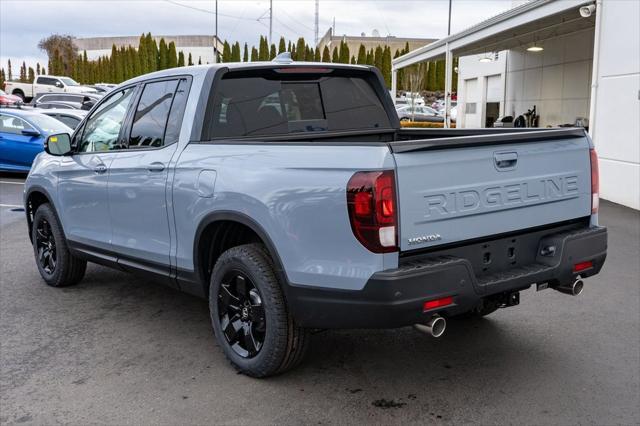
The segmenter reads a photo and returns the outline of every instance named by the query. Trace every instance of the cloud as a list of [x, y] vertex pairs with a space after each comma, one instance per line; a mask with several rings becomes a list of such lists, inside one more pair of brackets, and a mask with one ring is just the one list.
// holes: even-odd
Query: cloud
[[[0, 0], [0, 59], [3, 67], [9, 57], [15, 64], [26, 59], [31, 66], [36, 60], [46, 64], [46, 55], [36, 47], [39, 40], [53, 33], [68, 34], [78, 37], [137, 35], [147, 31], [153, 34], [214, 34], [214, 0], [76, 0], [68, 1], [24, 0]], [[383, 35], [389, 34], [400, 37], [440, 38], [447, 34], [448, 0], [373, 0], [320, 0], [320, 37], [331, 26], [335, 16], [336, 34], [358, 35], [363, 32], [370, 34], [375, 28]], [[268, 1], [244, 0], [219, 0], [218, 5], [218, 33], [221, 38], [256, 45], [260, 36], [268, 34]], [[293, 39], [302, 36], [312, 43], [314, 36], [315, 0], [274, 0], [273, 37]], [[509, 8], [512, 0], [453, 0], [452, 24], [453, 32], [458, 31]]]

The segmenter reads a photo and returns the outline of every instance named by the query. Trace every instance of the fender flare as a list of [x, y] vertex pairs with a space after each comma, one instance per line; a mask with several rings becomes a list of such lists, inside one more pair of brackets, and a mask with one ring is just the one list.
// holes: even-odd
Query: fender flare
[[199, 263], [198, 248], [204, 229], [212, 223], [222, 221], [231, 221], [239, 223], [249, 228], [256, 233], [265, 245], [274, 263], [276, 275], [283, 284], [286, 284], [283, 289], [286, 295], [289, 282], [284, 267], [278, 252], [271, 238], [261, 225], [249, 216], [241, 212], [228, 210], [221, 210], [207, 214], [200, 222], [196, 230], [193, 249], [194, 272], [200, 281], [206, 283], [207, 279], [202, 276]]
[[[41, 193], [47, 200], [49, 205], [50, 204], [57, 219], [60, 224], [63, 234], [66, 240], [66, 236], [55, 205], [53, 201], [53, 198], [45, 188], [39, 185], [30, 186], [26, 193], [24, 198], [25, 208], [25, 213], [27, 221], [29, 239], [32, 240], [32, 222], [29, 209], [28, 202], [29, 199], [34, 192]], [[35, 211], [32, 213], [35, 214]]]

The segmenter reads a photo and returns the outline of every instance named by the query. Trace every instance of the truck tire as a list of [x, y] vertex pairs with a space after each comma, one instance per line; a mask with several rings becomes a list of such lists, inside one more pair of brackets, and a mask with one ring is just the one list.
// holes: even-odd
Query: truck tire
[[77, 284], [84, 276], [86, 269], [86, 261], [73, 256], [69, 251], [61, 226], [55, 213], [47, 202], [39, 206], [34, 216], [32, 227], [32, 238], [35, 260], [41, 276], [47, 285], [54, 287], [62, 287]]
[[283, 293], [270, 256], [261, 244], [248, 244], [231, 248], [223, 253], [214, 266], [210, 281], [209, 304], [212, 324], [218, 342], [230, 362], [240, 373], [257, 378], [275, 375], [293, 368], [301, 362], [308, 346], [309, 336], [308, 330], [297, 326], [287, 308]]
[[23, 104], [25, 101], [25, 97], [24, 93], [20, 90], [14, 90], [12, 93], [12, 95], [17, 96], [22, 99]]

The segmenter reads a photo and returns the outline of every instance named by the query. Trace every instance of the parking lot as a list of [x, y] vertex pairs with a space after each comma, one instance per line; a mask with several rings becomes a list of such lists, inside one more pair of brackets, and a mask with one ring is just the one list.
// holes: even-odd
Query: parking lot
[[573, 298], [548, 289], [537, 294], [533, 288], [521, 294], [521, 306], [501, 310], [482, 321], [449, 321], [447, 333], [440, 339], [427, 338], [412, 329], [328, 331], [315, 334], [308, 358], [298, 370], [275, 378], [257, 381], [237, 374], [228, 364], [212, 337], [206, 302], [134, 276], [91, 264], [82, 284], [58, 290], [44, 285], [35, 267], [23, 212], [11, 211], [21, 204], [21, 178], [0, 175], [0, 369], [0, 423], [137, 424], [194, 424], [217, 423], [240, 424], [358, 423], [603, 424], [638, 424], [640, 420], [640, 213], [603, 201], [600, 221], [610, 229], [608, 259], [601, 274], [586, 281], [584, 294]]

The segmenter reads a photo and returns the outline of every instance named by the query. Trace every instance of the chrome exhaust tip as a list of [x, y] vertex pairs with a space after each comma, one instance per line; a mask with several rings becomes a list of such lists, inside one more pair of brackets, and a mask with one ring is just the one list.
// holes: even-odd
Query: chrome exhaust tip
[[567, 294], [574, 296], [579, 296], [582, 292], [584, 287], [584, 283], [581, 277], [579, 275], [573, 283], [562, 285], [555, 287], [555, 291], [556, 290], [562, 293]]
[[419, 331], [437, 338], [443, 335], [446, 329], [446, 320], [442, 317], [436, 314], [432, 316], [426, 324], [415, 324], [414, 328]]

